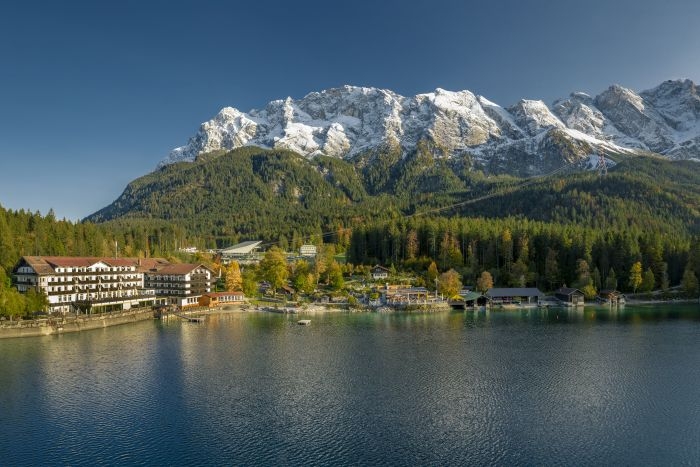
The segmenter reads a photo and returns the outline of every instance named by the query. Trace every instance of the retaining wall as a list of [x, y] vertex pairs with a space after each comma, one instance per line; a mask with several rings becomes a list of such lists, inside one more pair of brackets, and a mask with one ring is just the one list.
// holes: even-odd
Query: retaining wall
[[83, 331], [153, 319], [154, 315], [151, 308], [120, 312], [105, 313], [98, 315], [71, 315], [62, 317], [33, 320], [22, 320], [13, 322], [5, 321], [0, 324], [0, 338], [33, 337]]

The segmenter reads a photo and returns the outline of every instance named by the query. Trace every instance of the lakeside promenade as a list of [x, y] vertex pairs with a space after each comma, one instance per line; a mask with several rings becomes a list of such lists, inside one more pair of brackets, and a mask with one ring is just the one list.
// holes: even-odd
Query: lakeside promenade
[[36, 337], [83, 331], [142, 321], [155, 318], [153, 308], [149, 307], [119, 312], [112, 312], [89, 315], [68, 315], [60, 317], [50, 317], [34, 320], [0, 321], [0, 338]]

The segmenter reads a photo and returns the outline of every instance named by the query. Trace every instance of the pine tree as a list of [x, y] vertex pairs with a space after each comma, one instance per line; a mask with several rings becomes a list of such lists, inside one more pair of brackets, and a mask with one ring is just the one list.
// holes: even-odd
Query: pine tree
[[655, 285], [655, 277], [653, 271], [650, 266], [644, 273], [641, 286], [640, 285], [640, 290], [645, 292], [649, 292], [653, 290]]
[[601, 289], [602, 284], [600, 271], [599, 271], [598, 267], [595, 267], [593, 273], [593, 285], [597, 290]]
[[693, 268], [689, 266], [685, 269], [681, 283], [682, 288], [685, 294], [689, 297], [696, 297], [698, 294], [698, 280], [694, 272]]
[[605, 288], [610, 290], [614, 290], [617, 289], [617, 280], [615, 272], [613, 268], [611, 267], [606, 278], [605, 283]]
[[545, 277], [549, 284], [550, 288], [554, 288], [558, 284], [560, 276], [559, 275], [559, 268], [557, 258], [557, 251], [550, 248], [547, 253], [545, 264]]

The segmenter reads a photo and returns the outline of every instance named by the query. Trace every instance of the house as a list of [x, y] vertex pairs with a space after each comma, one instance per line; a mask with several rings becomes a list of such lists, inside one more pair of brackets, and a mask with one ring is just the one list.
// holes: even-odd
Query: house
[[539, 289], [535, 288], [491, 288], [484, 294], [492, 304], [497, 305], [524, 304], [537, 304], [544, 295]]
[[293, 297], [296, 292], [292, 287], [285, 285], [283, 285], [278, 288], [277, 287], [276, 293], [277, 295], [281, 295], [289, 299], [293, 298]]
[[609, 304], [613, 304], [624, 303], [625, 301], [624, 295], [620, 292], [616, 290], [612, 289], [605, 289], [598, 292], [598, 299], [604, 302]]
[[132, 308], [155, 305], [158, 301], [153, 290], [145, 285], [143, 272], [139, 271], [137, 258], [76, 257], [56, 256], [23, 256], [13, 270], [13, 280], [19, 292], [24, 293], [31, 289], [46, 295], [48, 300], [49, 312], [67, 313], [72, 312], [103, 312], [127, 310]]
[[213, 307], [227, 305], [244, 303], [245, 299], [245, 294], [241, 291], [230, 291], [226, 292], [211, 292], [203, 294], [199, 299], [198, 302], [200, 306]]
[[569, 305], [574, 306], [584, 306], [584, 294], [580, 290], [573, 288], [562, 287], [555, 292], [555, 297], [559, 300]]
[[373, 280], [388, 279], [390, 270], [386, 268], [379, 265], [377, 265], [371, 269], [371, 276]]

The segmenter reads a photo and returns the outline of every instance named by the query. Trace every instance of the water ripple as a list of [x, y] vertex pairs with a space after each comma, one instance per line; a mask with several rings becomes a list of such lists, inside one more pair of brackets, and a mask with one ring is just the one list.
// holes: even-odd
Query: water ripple
[[561, 312], [411, 315], [312, 315], [313, 325], [300, 328], [292, 318], [278, 315], [224, 315], [212, 318], [204, 324], [150, 322], [78, 334], [0, 342], [0, 427], [0, 451], [4, 465], [501, 465], [698, 464], [700, 460], [700, 320], [660, 310], [664, 318], [619, 316], [605, 319]]

